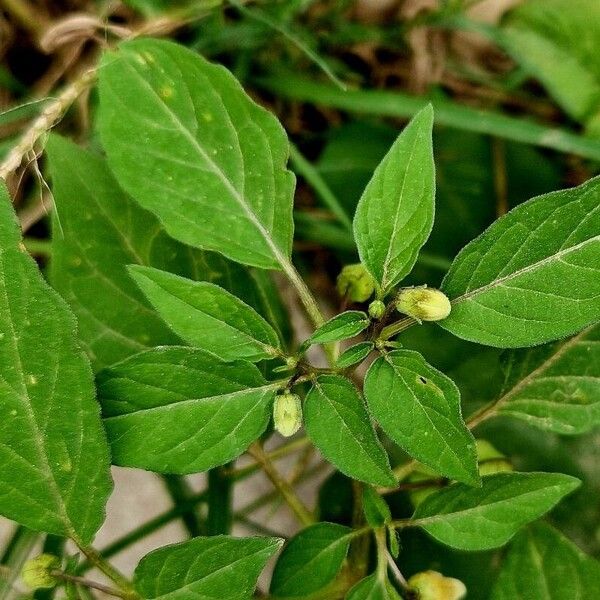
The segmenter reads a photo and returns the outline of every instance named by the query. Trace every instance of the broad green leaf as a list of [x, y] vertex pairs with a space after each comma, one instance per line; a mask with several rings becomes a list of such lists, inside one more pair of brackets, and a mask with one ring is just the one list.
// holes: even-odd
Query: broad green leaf
[[600, 178], [595, 178], [576, 188], [550, 193], [533, 199], [517, 207], [498, 220], [460, 252], [443, 282], [442, 289], [453, 301], [452, 313], [440, 325], [459, 337], [482, 344], [508, 348], [536, 345], [572, 334], [600, 319]]
[[145, 600], [208, 600], [225, 597], [232, 600], [251, 600], [257, 580], [267, 561], [280, 548], [282, 540], [262, 537], [240, 538], [220, 535], [211, 537], [197, 537], [188, 541], [160, 548], [143, 557], [135, 571], [134, 578], [135, 587]]
[[580, 434], [600, 425], [600, 326], [596, 325], [567, 340], [534, 348], [513, 351], [508, 355], [506, 363], [506, 382], [503, 392], [496, 405], [497, 412], [522, 419], [542, 429], [562, 434]]
[[521, 531], [511, 544], [491, 596], [492, 600], [582, 600], [597, 600], [600, 596], [600, 563], [587, 555], [550, 525], [543, 523], [537, 523]]
[[401, 600], [400, 596], [386, 578], [382, 579], [376, 574], [372, 574], [361, 581], [352, 587], [346, 596], [344, 600]]
[[365, 378], [364, 392], [370, 411], [387, 435], [410, 455], [446, 477], [472, 485], [479, 484], [474, 438], [464, 423], [461, 414], [459, 390], [450, 379], [427, 363], [418, 352], [407, 350], [395, 350], [377, 359], [371, 366]]
[[391, 520], [391, 513], [388, 505], [384, 499], [370, 486], [365, 486], [363, 490], [363, 494], [362, 498], [363, 502], [363, 510], [367, 523], [372, 527], [381, 527]]
[[229, 363], [201, 350], [182, 347], [162, 347], [135, 355], [99, 373], [98, 378], [98, 395], [103, 407], [104, 422], [111, 445], [113, 462], [118, 465], [136, 467], [163, 473], [196, 473], [224, 464], [238, 456], [263, 433], [269, 421], [271, 404], [280, 383], [267, 383], [254, 365], [241, 361]]
[[289, 146], [284, 130], [273, 115], [250, 100], [234, 77], [223, 67], [211, 64], [192, 51], [168, 41], [140, 39], [122, 43], [116, 51], [105, 54], [99, 72], [100, 105], [99, 127], [109, 163], [121, 185], [143, 206], [155, 214], [174, 238], [196, 247], [217, 251], [236, 261], [259, 267], [278, 269], [289, 264], [293, 231], [292, 212], [294, 177], [286, 168]]
[[374, 348], [373, 342], [366, 341], [364, 342], [360, 342], [348, 348], [340, 355], [336, 361], [336, 367], [342, 369], [352, 366], [365, 360]]
[[580, 481], [571, 476], [555, 473], [500, 473], [483, 477], [481, 488], [471, 488], [459, 483], [453, 484], [427, 497], [418, 507], [413, 517], [423, 529], [440, 542], [461, 550], [484, 550], [502, 546], [524, 525], [540, 517], [556, 505], [561, 499], [579, 486]]
[[304, 425], [309, 437], [327, 460], [335, 466], [343, 473], [355, 479], [376, 485], [394, 486], [397, 482], [390, 468], [388, 458], [376, 434], [363, 400], [354, 385], [347, 379], [338, 375], [323, 375], [318, 378], [305, 398], [304, 407]]
[[337, 315], [322, 325], [312, 334], [307, 343], [314, 344], [320, 344], [344, 340], [355, 336], [366, 329], [370, 324], [370, 320], [366, 313], [359, 311], [347, 311]]
[[433, 109], [429, 105], [416, 115], [400, 135], [375, 171], [358, 204], [354, 219], [354, 234], [361, 260], [377, 281], [385, 294], [410, 272], [416, 261], [418, 253], [431, 232], [434, 215], [435, 177], [431, 134], [433, 122]]
[[170, 328], [190, 345], [208, 351], [225, 360], [243, 359], [252, 361], [273, 358], [279, 354], [279, 340], [276, 332], [255, 310], [219, 286], [208, 282], [196, 282], [173, 274], [148, 267], [130, 266], [129, 272], [147, 298]]
[[72, 538], [83, 544], [88, 544], [103, 521], [105, 503], [112, 489], [109, 467], [109, 453], [94, 393], [92, 372], [88, 361], [76, 342], [76, 320], [63, 300], [45, 282], [35, 263], [25, 251], [21, 239], [19, 226], [4, 184], [0, 184], [0, 435], [0, 513], [30, 528]]
[[[197, 280], [205, 280], [220, 285], [249, 303], [270, 320], [276, 316], [267, 303], [263, 289], [268, 283], [268, 272], [257, 280], [243, 267], [216, 254], [193, 249], [170, 238], [158, 220], [132, 200], [117, 184], [104, 159], [56, 135], [51, 135], [47, 144], [56, 214], [49, 275], [52, 284], [68, 302], [78, 319], [79, 337], [95, 368], [102, 368], [153, 346], [181, 342], [155, 312], [127, 273], [126, 265], [135, 264], [152, 266]], [[277, 291], [268, 289], [269, 297], [277, 301]]]
[[322, 522], [306, 528], [289, 540], [285, 546], [276, 564], [271, 581], [270, 592], [274, 597], [291, 597], [308, 595], [319, 590], [333, 580], [338, 573], [346, 556], [350, 541], [351, 529], [337, 524]]

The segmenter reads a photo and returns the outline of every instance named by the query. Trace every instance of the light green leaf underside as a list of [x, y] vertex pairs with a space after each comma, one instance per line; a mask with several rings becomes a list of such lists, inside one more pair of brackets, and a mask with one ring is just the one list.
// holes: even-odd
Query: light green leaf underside
[[270, 592], [274, 597], [292, 597], [308, 595], [321, 589], [334, 579], [340, 569], [348, 551], [351, 530], [347, 527], [331, 523], [323, 522], [307, 527], [291, 539], [284, 548], [276, 564], [271, 581]]
[[519, 533], [511, 544], [491, 596], [491, 600], [597, 600], [600, 596], [600, 563], [587, 555], [550, 525], [543, 523], [536, 523]]
[[131, 265], [129, 271], [134, 280], [168, 326], [185, 341], [195, 347], [208, 351], [225, 360], [243, 359], [253, 361], [271, 358], [277, 355], [279, 348], [279, 340], [276, 332], [255, 310], [219, 286], [208, 282], [197, 282], [154, 268]]
[[235, 78], [223, 67], [211, 64], [192, 51], [167, 41], [137, 39], [121, 44], [117, 51], [105, 54], [99, 72], [100, 105], [99, 128], [109, 162], [120, 184], [143, 206], [155, 214], [174, 238], [196, 247], [217, 251], [236, 261], [259, 267], [277, 269], [289, 261], [293, 231], [292, 212], [294, 177], [286, 168], [289, 146], [284, 130], [272, 115], [249, 99]]
[[432, 146], [433, 109], [428, 105], [416, 115], [400, 135], [375, 171], [358, 204], [354, 219], [354, 235], [362, 262], [376, 279], [385, 293], [410, 272], [416, 261], [418, 253], [430, 234], [434, 217], [435, 173]]
[[0, 187], [0, 366], [0, 513], [30, 528], [73, 538], [87, 545], [103, 521], [105, 503], [112, 489], [109, 467], [109, 452], [94, 396], [93, 379], [89, 363], [76, 341], [76, 321], [64, 301], [45, 282], [35, 263], [24, 250], [17, 221], [4, 183]]
[[387, 579], [382, 581], [376, 574], [372, 574], [359, 582], [350, 589], [344, 600], [401, 600], [399, 595]]
[[359, 311], [347, 311], [337, 315], [319, 327], [311, 336], [308, 341], [310, 344], [320, 344], [343, 340], [356, 336], [370, 325], [370, 321], [366, 313]]
[[[158, 220], [132, 200], [117, 184], [104, 159], [56, 135], [50, 135], [46, 148], [49, 157], [53, 193], [57, 216], [54, 220], [50, 274], [51, 283], [68, 302], [78, 319], [79, 338], [96, 370], [156, 345], [179, 343], [179, 338], [164, 324], [127, 273], [126, 265], [135, 264], [152, 266], [197, 280], [205, 280], [217, 284], [242, 298], [270, 319], [274, 316], [265, 304], [262, 292], [263, 282], [257, 282], [245, 268], [216, 254], [193, 249], [170, 238]], [[276, 290], [269, 293], [276, 299]]]
[[196, 473], [226, 463], [238, 456], [263, 433], [269, 421], [271, 405], [279, 383], [267, 383], [254, 365], [241, 361], [229, 363], [201, 350], [182, 347], [164, 347], [141, 353], [98, 373], [98, 395], [103, 407], [104, 422], [111, 446], [114, 463], [164, 473]]
[[600, 178], [594, 178], [579, 187], [539, 196], [517, 207], [498, 220], [460, 252], [443, 282], [442, 289], [453, 301], [452, 313], [440, 325], [458, 336], [471, 341], [493, 346], [510, 348], [536, 345], [572, 334], [600, 319]]
[[504, 390], [497, 404], [497, 412], [520, 418], [540, 428], [562, 434], [580, 434], [600, 425], [600, 325], [596, 325], [567, 340], [531, 349], [513, 351], [508, 354], [506, 364], [506, 381]]
[[454, 484], [427, 497], [418, 507], [413, 518], [420, 521], [420, 526], [441, 543], [463, 550], [484, 550], [502, 546], [524, 525], [540, 517], [552, 508], [565, 496], [579, 486], [579, 480], [566, 475], [555, 473], [502, 473], [483, 477], [481, 488], [470, 488], [461, 483]]
[[325, 457], [343, 473], [353, 478], [376, 485], [393, 486], [397, 483], [390, 468], [388, 458], [376, 434], [363, 400], [354, 385], [347, 379], [338, 375], [325, 375], [318, 378], [306, 397], [304, 405], [304, 425], [309, 437]]
[[338, 358], [336, 362], [336, 368], [346, 368], [363, 361], [371, 352], [374, 348], [373, 342], [364, 341], [366, 342], [360, 342], [346, 349]]
[[364, 389], [366, 400], [372, 415], [390, 438], [412, 456], [444, 476], [476, 486], [479, 481], [474, 439], [464, 423], [461, 414], [459, 390], [451, 380], [428, 364], [418, 352], [406, 350], [395, 350], [376, 360], [367, 372]]
[[249, 600], [253, 595], [257, 580], [267, 561], [281, 547], [281, 540], [274, 538], [237, 538], [222, 535], [211, 537], [198, 537], [185, 542], [164, 547], [154, 551], [142, 558], [135, 572], [134, 585], [145, 600], [213, 600], [225, 597], [229, 600]]

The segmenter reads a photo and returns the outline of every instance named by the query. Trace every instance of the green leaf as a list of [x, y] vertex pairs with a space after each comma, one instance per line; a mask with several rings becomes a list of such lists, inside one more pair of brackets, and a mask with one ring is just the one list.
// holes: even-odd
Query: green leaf
[[388, 505], [384, 499], [370, 486], [366, 486], [363, 490], [363, 510], [367, 523], [372, 527], [381, 527], [391, 520], [391, 513]]
[[431, 135], [433, 122], [433, 108], [428, 106], [416, 115], [400, 135], [375, 171], [358, 204], [354, 219], [354, 234], [361, 260], [378, 282], [385, 294], [410, 272], [415, 263], [420, 249], [428, 238], [432, 228], [434, 215], [435, 177]]
[[287, 542], [276, 564], [271, 581], [270, 592], [276, 597], [291, 597], [307, 595], [319, 590], [333, 580], [339, 571], [346, 556], [350, 542], [352, 530], [347, 527], [330, 523], [323, 522], [307, 527]]
[[380, 579], [375, 573], [362, 580], [352, 587], [346, 596], [344, 600], [401, 600], [399, 595], [387, 579]]
[[276, 332], [255, 310], [219, 286], [208, 282], [196, 282], [162, 271], [148, 267], [130, 266], [129, 272], [147, 298], [170, 328], [190, 345], [208, 351], [225, 360], [243, 359], [253, 361], [277, 357], [279, 346], [279, 340]]
[[596, 325], [570, 339], [535, 348], [511, 351], [506, 360], [506, 381], [503, 392], [496, 405], [496, 412], [522, 419], [542, 429], [562, 434], [582, 434], [600, 424], [600, 326]]
[[533, 199], [517, 207], [491, 225], [484, 233], [466, 246], [456, 258], [442, 285], [442, 289], [453, 301], [452, 313], [440, 325], [461, 338], [487, 345], [509, 348], [536, 345], [572, 334], [600, 319], [600, 201], [600, 178], [595, 178], [576, 188], [550, 193]]
[[[142, 209], [118, 186], [104, 159], [56, 135], [51, 135], [47, 144], [56, 213], [49, 275], [52, 284], [67, 301], [77, 316], [79, 327], [79, 337], [95, 368], [100, 369], [153, 346], [181, 342], [155, 312], [127, 273], [126, 266], [133, 263], [152, 266], [194, 279], [210, 281], [223, 287], [246, 301], [270, 319], [276, 317], [265, 303], [262, 281], [256, 281], [246, 269], [216, 254], [193, 249], [170, 238], [158, 220], [149, 212]], [[276, 299], [276, 291], [269, 290], [270, 297]], [[269, 274], [261, 271], [264, 280]]]
[[106, 53], [99, 69], [100, 108], [99, 127], [109, 163], [121, 185], [143, 206], [155, 214], [174, 238], [196, 247], [217, 251], [236, 261], [259, 267], [277, 269], [289, 264], [293, 231], [292, 212], [294, 176], [286, 167], [289, 145], [285, 132], [274, 116], [250, 100], [234, 77], [223, 67], [211, 64], [192, 51], [168, 41], [139, 39], [122, 43], [117, 51]]
[[210, 537], [198, 537], [185, 542], [160, 548], [143, 557], [135, 571], [134, 578], [135, 587], [145, 600], [206, 600], [226, 597], [229, 600], [248, 600], [252, 598], [258, 577], [270, 557], [280, 548], [282, 541], [276, 538], [237, 538], [221, 535]]
[[325, 457], [343, 473], [355, 479], [376, 485], [393, 486], [397, 483], [390, 469], [388, 458], [376, 434], [363, 400], [354, 385], [347, 379], [338, 375], [325, 375], [319, 377], [305, 398], [304, 409], [304, 425], [309, 437]]
[[343, 340], [356, 336], [370, 325], [370, 320], [366, 313], [359, 311], [347, 311], [337, 315], [322, 325], [314, 332], [306, 343], [309, 344], [321, 344]]
[[524, 525], [540, 517], [556, 505], [561, 499], [579, 486], [580, 481], [571, 476], [555, 473], [500, 473], [483, 477], [481, 488], [471, 488], [459, 483], [453, 484], [427, 497], [418, 507], [413, 517], [424, 530], [441, 543], [463, 550], [484, 550], [502, 546]]
[[270, 417], [270, 408], [279, 383], [267, 383], [254, 365], [241, 361], [229, 363], [203, 351], [184, 347], [164, 347], [141, 353], [98, 373], [98, 395], [103, 407], [104, 422], [111, 445], [113, 462], [118, 465], [136, 467], [163, 473], [196, 473], [224, 464], [237, 457], [264, 432]]
[[445, 476], [472, 485], [478, 485], [479, 481], [474, 438], [462, 420], [459, 390], [450, 379], [427, 363], [418, 352], [407, 350], [395, 350], [375, 360], [366, 375], [364, 389], [366, 399], [371, 412], [386, 434], [410, 455]]
[[492, 600], [561, 600], [565, 599], [578, 600], [597, 600], [600, 596], [600, 563], [587, 555], [550, 525], [543, 523], [537, 523], [521, 531], [511, 544], [491, 596]]
[[364, 342], [360, 342], [346, 349], [337, 359], [335, 365], [337, 368], [344, 369], [361, 362], [366, 359], [374, 348], [373, 342], [365, 341]]
[[0, 513], [30, 528], [73, 538], [81, 544], [88, 544], [103, 521], [105, 503], [112, 489], [108, 448], [100, 419], [99, 408], [94, 399], [93, 378], [89, 363], [76, 341], [76, 320], [63, 300], [45, 282], [35, 263], [25, 251], [21, 241], [20, 230], [6, 187], [0, 183], [0, 363], [2, 370], [0, 381], [0, 463]]

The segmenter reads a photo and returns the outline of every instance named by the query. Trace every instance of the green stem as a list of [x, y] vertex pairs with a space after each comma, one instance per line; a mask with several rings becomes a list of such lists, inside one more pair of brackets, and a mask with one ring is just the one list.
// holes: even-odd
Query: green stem
[[385, 341], [393, 337], [399, 333], [404, 331], [412, 326], [416, 324], [416, 322], [413, 318], [409, 317], [404, 317], [398, 321], [388, 326], [384, 327], [380, 334], [379, 339]]
[[175, 506], [186, 506], [181, 515], [181, 519], [186, 529], [191, 537], [202, 535], [204, 527], [195, 510], [197, 504], [189, 505], [189, 500], [195, 495], [184, 476], [167, 474], [162, 476], [163, 481], [172, 500]]
[[32, 531], [22, 526], [17, 526], [5, 549], [0, 561], [8, 569], [6, 580], [0, 580], [0, 599], [4, 600], [12, 595], [12, 588], [24, 564], [43, 535]]
[[208, 498], [207, 535], [213, 535], [226, 534], [230, 533], [233, 520], [232, 509], [232, 479], [226, 475], [226, 470], [222, 467], [218, 467], [208, 471]]

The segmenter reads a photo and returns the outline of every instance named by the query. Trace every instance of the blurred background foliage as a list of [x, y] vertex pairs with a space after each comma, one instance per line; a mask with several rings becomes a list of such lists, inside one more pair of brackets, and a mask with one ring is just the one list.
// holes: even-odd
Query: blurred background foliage
[[[298, 176], [295, 258], [309, 281], [334, 312], [343, 304], [335, 290], [335, 278], [342, 265], [357, 261], [351, 230], [351, 216], [366, 182], [407, 119], [428, 100], [436, 109], [437, 214], [434, 230], [408, 283], [438, 285], [456, 253], [496, 218], [532, 196], [582, 182], [597, 173], [600, 157], [600, 2], [593, 0], [275, 0], [266, 1], [170, 0], [85, 1], [0, 0], [0, 160], [56, 92], [86, 67], [95, 64], [100, 50], [134, 34], [168, 36], [232, 70], [248, 92], [280, 117], [293, 143], [291, 164]], [[600, 557], [600, 476], [600, 439], [597, 432], [574, 438], [547, 434], [507, 419], [488, 423], [477, 432], [510, 457], [517, 469], [558, 471], [581, 477], [586, 483], [551, 515], [552, 521], [586, 551]], [[467, 415], [499, 392], [502, 382], [500, 351], [458, 340], [438, 328], [413, 328], [402, 338], [405, 345], [419, 350], [460, 385]], [[432, 568], [462, 579], [471, 591], [469, 598], [485, 598], [490, 589], [489, 570], [498, 564], [497, 553], [460, 553], [441, 546], [420, 532], [403, 534], [402, 560], [406, 574]], [[9, 180], [30, 250], [45, 264], [48, 258], [49, 212], [52, 204], [40, 147]], [[57, 126], [61, 132], [89, 146], [98, 145], [94, 127], [95, 93], [81, 97]], [[348, 523], [352, 485], [338, 473], [327, 480], [320, 493], [322, 519]], [[389, 496], [395, 517], [407, 516], [412, 511], [406, 490]]]

